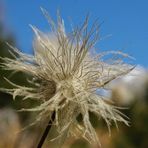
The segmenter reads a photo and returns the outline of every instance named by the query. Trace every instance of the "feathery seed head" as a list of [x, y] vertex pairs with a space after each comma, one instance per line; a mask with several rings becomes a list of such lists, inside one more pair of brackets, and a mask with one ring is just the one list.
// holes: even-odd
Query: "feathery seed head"
[[[75, 29], [68, 34], [65, 30], [63, 21], [58, 15], [58, 21], [57, 25], [52, 21], [44, 9], [43, 12], [47, 18], [51, 26], [51, 34], [44, 34], [35, 27], [31, 26], [36, 36], [34, 43], [34, 55], [28, 55], [21, 52], [12, 46], [13, 52], [18, 54], [19, 56], [14, 59], [3, 58], [4, 62], [2, 66], [7, 70], [20, 71], [32, 75], [33, 79], [28, 82], [34, 85], [34, 87], [27, 87], [18, 85], [13, 83], [8, 80], [14, 87], [13, 89], [5, 89], [5, 91], [13, 95], [13, 99], [17, 96], [22, 96], [23, 99], [33, 99], [40, 100], [41, 102], [40, 106], [28, 109], [21, 109], [24, 111], [35, 111], [39, 112], [35, 123], [47, 118], [55, 111], [56, 113], [55, 124], [61, 136], [64, 134], [77, 136], [77, 134], [82, 136], [90, 142], [99, 142], [95, 131], [89, 119], [89, 111], [104, 119], [109, 127], [110, 127], [112, 119], [114, 122], [121, 121], [128, 125], [128, 122], [124, 119], [122, 114], [117, 110], [118, 108], [107, 103], [102, 95], [97, 92], [100, 88], [104, 89], [109, 82], [120, 76], [124, 75], [130, 71], [132, 67], [122, 62], [121, 59], [111, 60], [107, 62], [103, 62], [103, 56], [110, 52], [95, 54], [92, 51], [98, 38], [98, 26], [95, 22], [90, 30], [88, 28], [88, 19], [87, 17], [82, 26]], [[83, 118], [83, 124], [79, 124], [76, 118], [80, 113]], [[116, 55], [127, 56], [119, 52], [113, 52], [112, 50], [111, 54]]]

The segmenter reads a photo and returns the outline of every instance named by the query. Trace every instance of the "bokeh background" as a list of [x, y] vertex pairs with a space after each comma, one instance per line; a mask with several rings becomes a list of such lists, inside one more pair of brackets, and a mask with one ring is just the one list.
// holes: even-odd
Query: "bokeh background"
[[[22, 51], [33, 55], [32, 42], [34, 36], [33, 32], [29, 26], [29, 24], [35, 25], [44, 32], [49, 32], [50, 28], [40, 9], [41, 6], [46, 9], [54, 20], [56, 20], [57, 11], [59, 9], [67, 30], [71, 30], [71, 27], [82, 23], [85, 17], [89, 12], [90, 16], [90, 26], [97, 18], [100, 25], [100, 39], [96, 47], [99, 52], [109, 50], [120, 50], [127, 53], [136, 59], [131, 61], [133, 65], [137, 65], [135, 69], [130, 74], [115, 81], [111, 85], [111, 92], [105, 92], [116, 105], [128, 108], [121, 111], [130, 118], [130, 127], [127, 127], [119, 123], [119, 130], [113, 125], [111, 129], [113, 134], [109, 137], [108, 129], [102, 120], [98, 119], [91, 113], [91, 121], [98, 134], [103, 148], [148, 148], [148, 70], [147, 72], [148, 64], [148, 1], [146, 0], [102, 0], [55, 0], [21, 0], [0, 0], [0, 57], [8, 57], [12, 58], [7, 49], [12, 50], [5, 44], [8, 42]], [[34, 113], [20, 113], [16, 111], [17, 109], [31, 107], [36, 105], [36, 102], [30, 101], [22, 101], [20, 97], [13, 101], [12, 96], [4, 93], [0, 91], [0, 148], [35, 148], [45, 127], [45, 123], [41, 123], [38, 125], [22, 130], [27, 125], [33, 121], [36, 114]], [[12, 88], [3, 78], [6, 77], [18, 84], [22, 84], [27, 85], [25, 79], [31, 77], [20, 72], [15, 75], [11, 75], [9, 71], [5, 71], [0, 68], [0, 87]], [[82, 139], [78, 139], [68, 138], [62, 148], [94, 148]], [[48, 140], [55, 137], [55, 129], [53, 128], [50, 133], [43, 148], [57, 148], [57, 141], [51, 142]]]

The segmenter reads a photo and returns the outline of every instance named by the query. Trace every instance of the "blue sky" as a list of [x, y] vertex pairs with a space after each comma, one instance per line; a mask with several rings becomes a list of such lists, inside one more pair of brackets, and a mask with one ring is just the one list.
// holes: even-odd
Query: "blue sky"
[[[48, 24], [40, 10], [40, 6], [46, 9], [55, 21], [56, 19], [56, 15], [57, 9], [59, 9], [67, 27], [70, 24], [72, 19], [73, 24], [78, 24], [82, 23], [86, 15], [86, 14], [90, 13], [90, 25], [97, 18], [102, 25], [100, 29], [100, 34], [103, 40], [99, 41], [96, 47], [102, 50], [99, 51], [108, 50], [122, 50], [127, 53], [136, 58], [134, 62], [135, 64], [139, 64], [147, 68], [148, 68], [148, 0], [0, 0], [4, 2], [3, 3], [6, 13], [5, 19], [8, 27], [13, 33], [16, 38], [17, 43], [17, 47], [18, 47], [25, 52], [29, 53], [32, 49], [32, 45], [33, 33], [29, 25], [31, 24], [36, 26], [43, 31], [48, 32], [49, 28]], [[110, 38], [106, 36], [111, 35]]]

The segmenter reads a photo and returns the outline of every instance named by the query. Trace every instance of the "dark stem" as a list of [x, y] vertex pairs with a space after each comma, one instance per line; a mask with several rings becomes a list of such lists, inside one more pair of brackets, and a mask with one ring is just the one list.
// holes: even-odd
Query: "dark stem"
[[53, 120], [54, 122], [55, 116], [55, 110], [52, 114], [52, 116], [49, 121], [46, 127], [46, 129], [45, 129], [43, 134], [38, 144], [37, 148], [42, 148], [44, 142], [48, 134], [50, 129], [51, 129], [52, 125]]

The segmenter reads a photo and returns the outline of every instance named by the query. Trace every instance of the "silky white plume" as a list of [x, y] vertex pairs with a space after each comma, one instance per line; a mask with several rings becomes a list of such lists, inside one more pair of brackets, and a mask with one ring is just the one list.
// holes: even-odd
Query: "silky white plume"
[[[118, 52], [94, 53], [94, 45], [98, 38], [99, 27], [95, 22], [92, 27], [88, 30], [88, 17], [86, 19], [81, 27], [77, 27], [70, 32], [66, 32], [63, 21], [58, 15], [57, 25], [52, 21], [45, 10], [43, 11], [51, 26], [51, 31], [48, 35], [40, 31], [35, 27], [31, 26], [36, 36], [34, 43], [34, 55], [27, 55], [12, 47], [13, 49], [14, 55], [19, 55], [14, 58], [16, 59], [3, 58], [4, 62], [2, 63], [2, 67], [7, 70], [13, 70], [14, 72], [21, 71], [30, 75], [34, 78], [30, 82], [34, 87], [21, 86], [13, 83], [8, 80], [14, 87], [13, 89], [3, 89], [8, 93], [12, 94], [14, 99], [16, 96], [20, 96], [24, 99], [35, 99], [40, 101], [41, 105], [28, 109], [22, 109], [22, 111], [32, 111], [39, 112], [36, 118], [36, 123], [48, 118], [55, 112], [56, 116], [54, 123], [61, 137], [65, 132], [67, 136], [71, 135], [75, 136], [80, 135], [86, 139], [91, 143], [98, 142], [98, 137], [90, 121], [89, 113], [91, 112], [104, 119], [109, 127], [110, 127], [112, 121], [116, 122], [119, 121], [123, 122], [128, 125], [128, 122], [123, 117], [122, 113], [118, 111], [118, 107], [113, 106], [106, 101], [105, 97], [98, 93], [98, 89], [106, 89], [106, 85], [111, 81], [129, 72], [133, 67], [126, 64], [124, 64], [122, 60], [117, 58], [113, 59], [113, 58], [105, 62], [103, 61], [103, 57], [107, 54], [111, 54], [115, 56], [119, 55], [124, 57], [128, 55]], [[80, 124], [77, 120], [77, 116], [81, 114], [84, 122]]]

